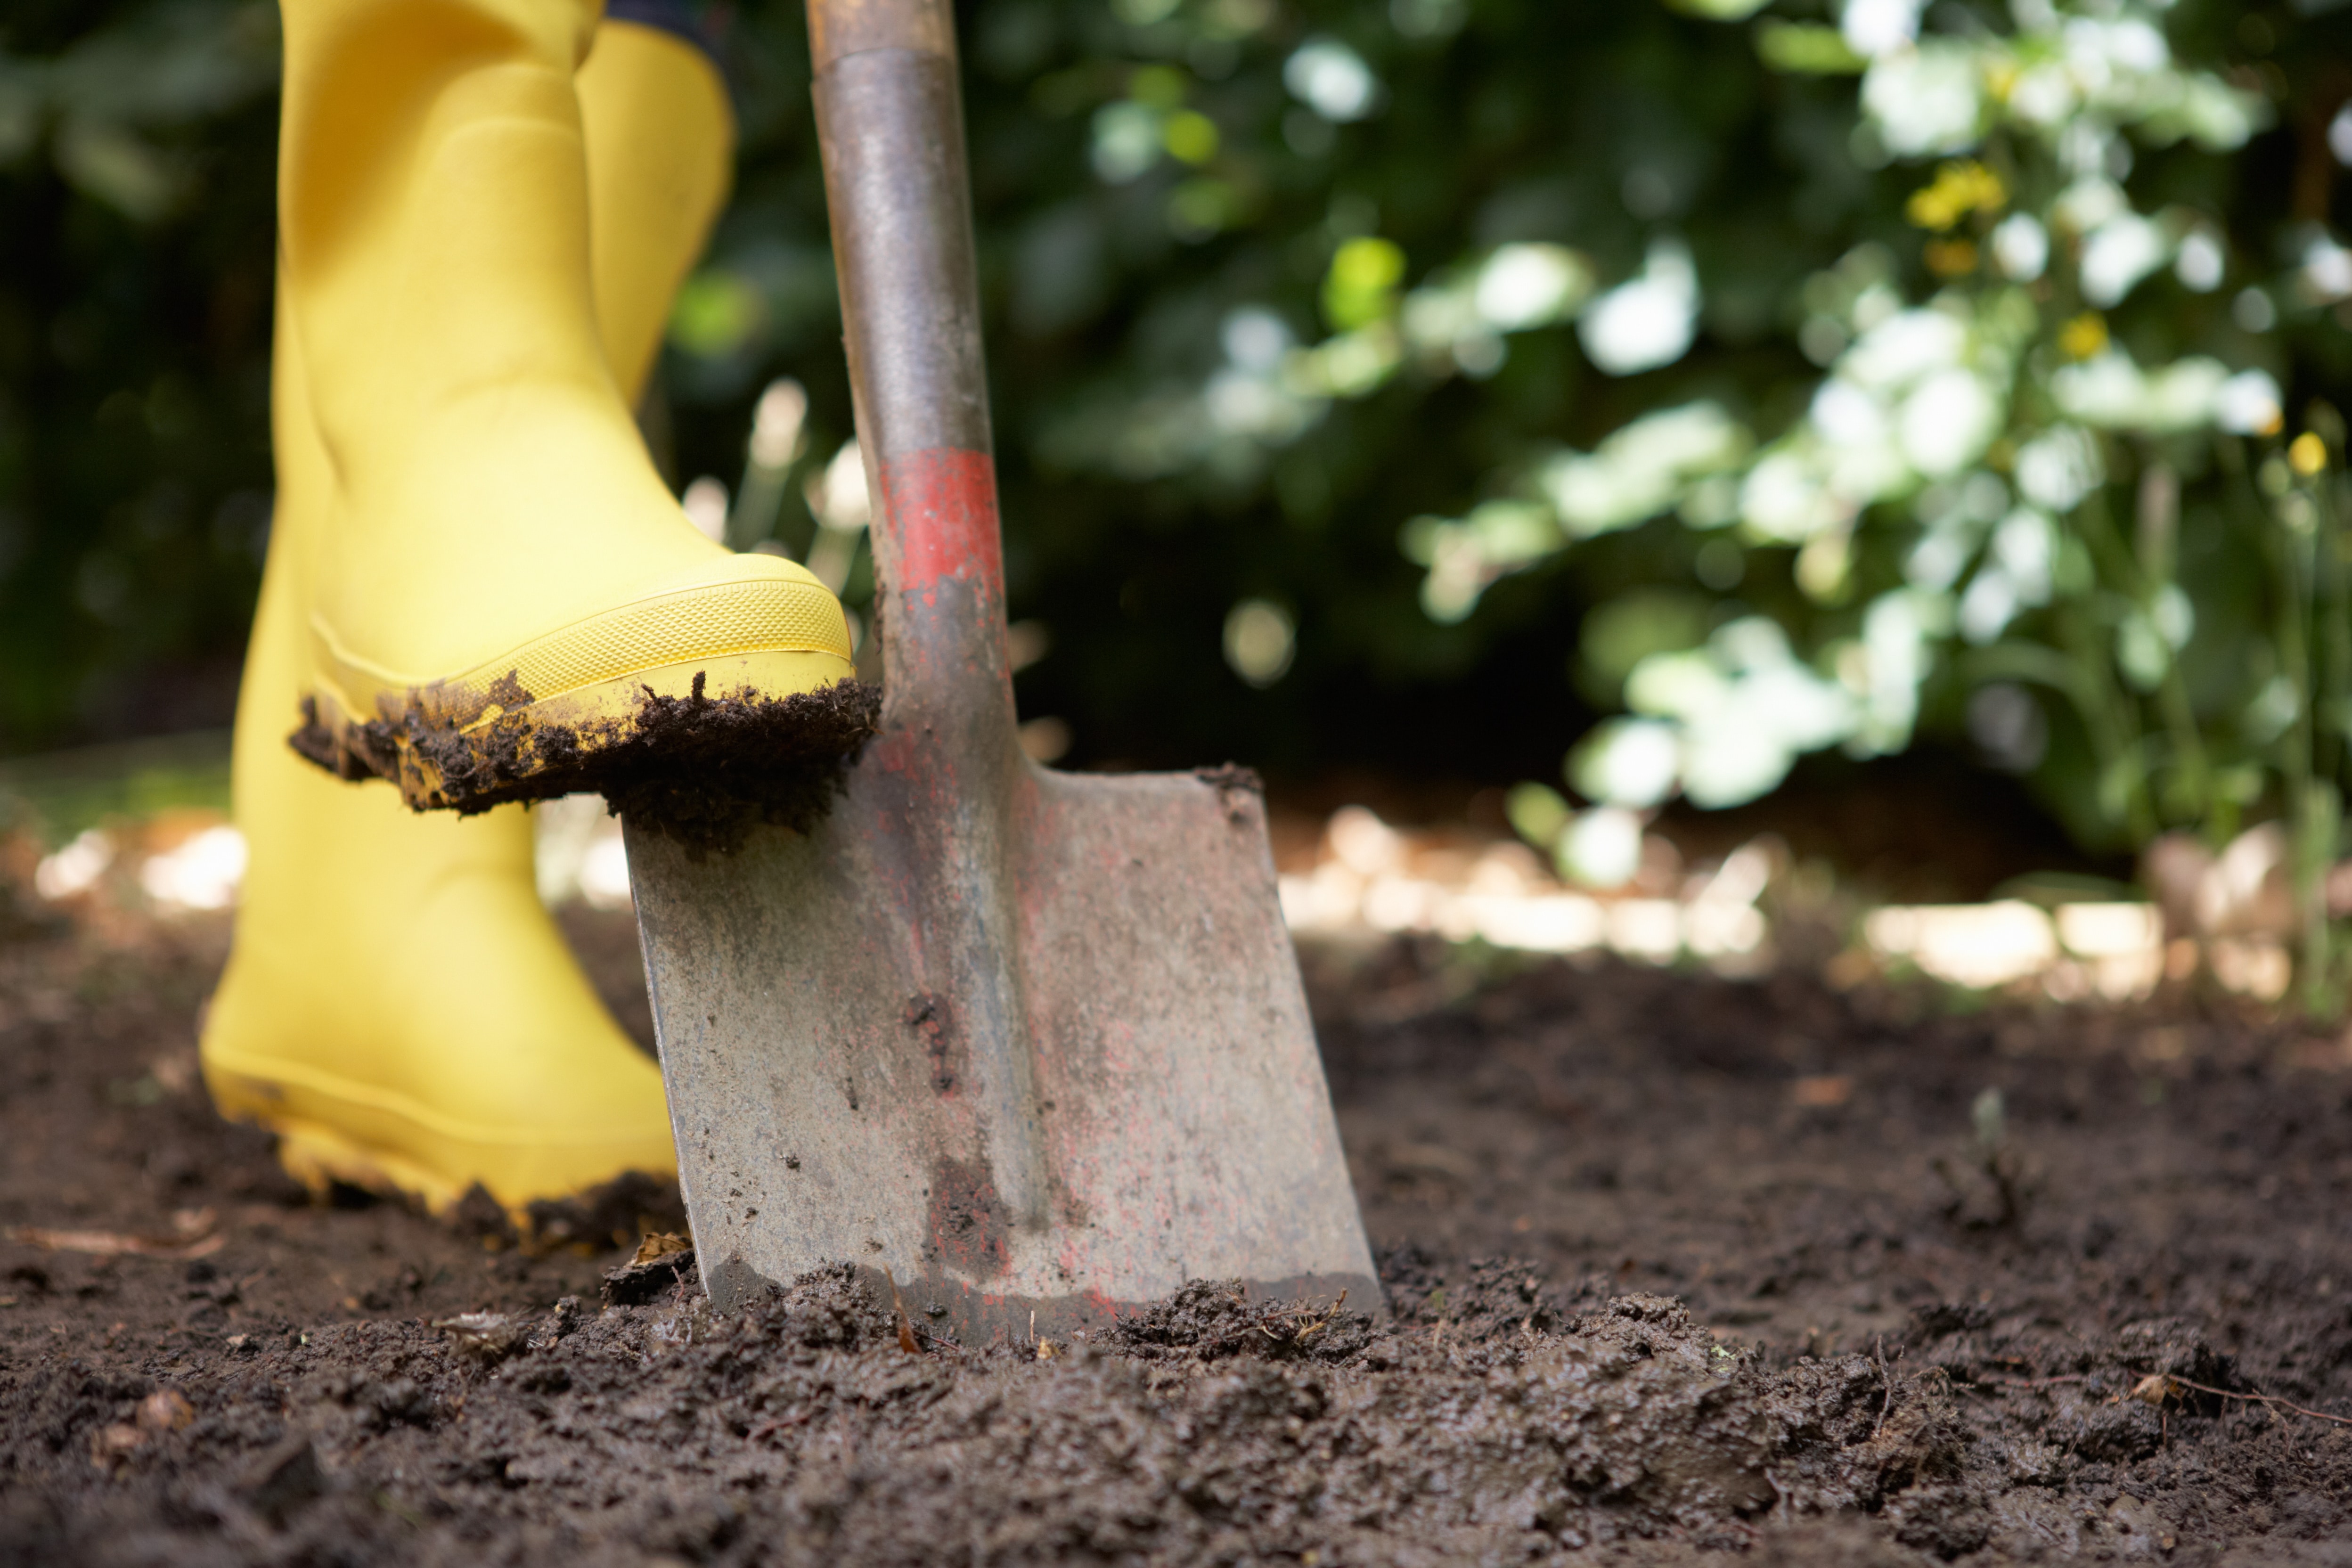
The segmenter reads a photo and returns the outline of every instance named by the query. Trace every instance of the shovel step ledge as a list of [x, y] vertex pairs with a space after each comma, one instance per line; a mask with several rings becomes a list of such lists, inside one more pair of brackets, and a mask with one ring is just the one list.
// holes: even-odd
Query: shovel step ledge
[[762, 829], [736, 855], [696, 861], [669, 839], [628, 829], [628, 852], [681, 1176], [707, 1289], [722, 1308], [837, 1259], [882, 1273], [969, 1342], [1059, 1331], [1156, 1299], [1196, 1278], [1242, 1279], [1254, 1294], [1337, 1296], [1376, 1310], [1380, 1299], [1276, 889], [1261, 798], [1234, 773], [1087, 777], [1037, 769], [1017, 745], [952, 34], [942, 0], [812, 0], [817, 107], [861, 444], [869, 469], [885, 696], [881, 731], [849, 773], [844, 799], [811, 835]]

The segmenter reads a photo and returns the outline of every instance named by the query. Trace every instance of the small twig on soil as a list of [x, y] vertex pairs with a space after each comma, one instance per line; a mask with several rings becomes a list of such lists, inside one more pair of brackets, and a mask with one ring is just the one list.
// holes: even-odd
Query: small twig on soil
[[[1313, 1310], [1311, 1305], [1302, 1304], [1276, 1310], [1268, 1315], [1271, 1321], [1292, 1331], [1286, 1335], [1277, 1332], [1262, 1321], [1250, 1326], [1275, 1343], [1301, 1344], [1309, 1338], [1327, 1328], [1334, 1320], [1347, 1299], [1347, 1291], [1344, 1288], [1339, 1297], [1320, 1318], [1297, 1327]], [[1238, 1305], [1245, 1305], [1245, 1297], [1236, 1295], [1231, 1299]]]
[[919, 1355], [922, 1352], [917, 1340], [900, 1292], [891, 1270], [886, 1266], [883, 1270], [890, 1288], [893, 1306], [897, 1321], [898, 1347], [905, 1352], [911, 1355]]
[[2083, 1383], [2088, 1380], [2089, 1374], [2065, 1374], [2041, 1378], [2022, 1379], [2003, 1377], [1987, 1374], [1975, 1380], [1997, 1386], [2019, 1388], [2032, 1388], [2060, 1384]]
[[31, 1226], [0, 1228], [0, 1239], [45, 1250], [79, 1253], [104, 1257], [131, 1255], [183, 1259], [202, 1258], [220, 1250], [226, 1239], [216, 1231], [216, 1216], [212, 1209], [184, 1210], [173, 1215], [173, 1237], [167, 1237], [137, 1236], [103, 1230], [56, 1229]]
[[2352, 1426], [2352, 1417], [2332, 1415], [2303, 1407], [2280, 1397], [2255, 1393], [2234, 1392], [2166, 1374], [2158, 1374], [2145, 1380], [2132, 1391], [2132, 1396], [2160, 1406], [2164, 1399], [2183, 1388], [2223, 1398], [2275, 1406], [2301, 1415], [2337, 1425]]
[[1300, 1342], [1327, 1328], [1334, 1320], [1347, 1300], [1348, 1290], [1344, 1287], [1338, 1298], [1322, 1318], [1298, 1333], [1296, 1337]]
[[965, 1354], [966, 1347], [953, 1340], [938, 1335], [924, 1328], [916, 1328], [914, 1331], [922, 1341], [926, 1342], [936, 1351], [941, 1351], [959, 1355]]
[[803, 1411], [766, 1421], [750, 1430], [746, 1435], [745, 1440], [750, 1443], [757, 1443], [785, 1430], [806, 1424], [811, 1417]]

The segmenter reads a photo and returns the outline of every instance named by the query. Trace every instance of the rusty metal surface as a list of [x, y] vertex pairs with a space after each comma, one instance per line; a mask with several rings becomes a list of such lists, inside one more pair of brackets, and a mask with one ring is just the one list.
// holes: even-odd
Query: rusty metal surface
[[[942, 51], [896, 46], [830, 54], [815, 86], [858, 426], [869, 472], [885, 689], [882, 731], [850, 774], [847, 796], [813, 836], [763, 831], [736, 856], [695, 862], [670, 840], [630, 831], [628, 850], [685, 1193], [708, 1287], [721, 1304], [830, 1260], [883, 1268], [971, 1337], [1063, 1328], [1206, 1277], [1380, 1302], [1288, 939], [1280, 921], [1262, 806], [1253, 787], [1190, 774], [1096, 779], [1034, 769], [1017, 747], [958, 91]], [[871, 1], [812, 0], [812, 28], [835, 38]]]
[[834, 1258], [889, 1269], [915, 1308], [940, 1305], [968, 1339], [1050, 1331], [1168, 1293], [1192, 1277], [1243, 1278], [1258, 1292], [1306, 1291], [1375, 1307], [1379, 1300], [1287, 937], [1279, 921], [1257, 795], [1186, 775], [1099, 778], [1037, 773], [1016, 788], [1007, 839], [1012, 929], [992, 933], [1017, 957], [1013, 1015], [932, 941], [931, 885], [903, 830], [930, 790], [905, 771], [917, 751], [898, 734], [869, 753], [845, 804], [814, 837], [768, 831], [735, 858], [693, 865], [670, 840], [632, 835], [629, 845], [685, 1190], [708, 1288], [722, 1306]]

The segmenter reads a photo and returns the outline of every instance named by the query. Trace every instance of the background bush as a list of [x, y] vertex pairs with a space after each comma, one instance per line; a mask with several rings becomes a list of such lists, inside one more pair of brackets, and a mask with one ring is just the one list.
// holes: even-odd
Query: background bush
[[[1185, 763], [1234, 755], [1293, 775], [1350, 764], [1489, 781], [1559, 780], [1561, 754], [1587, 738], [1575, 800], [1729, 802], [1768, 787], [1806, 750], [1897, 751], [1920, 735], [2028, 776], [2082, 842], [2124, 847], [2172, 822], [2210, 831], [2297, 808], [2296, 780], [2340, 776], [2344, 717], [2326, 709], [2341, 433], [2319, 406], [2347, 368], [2352, 261], [2333, 239], [2352, 74], [2334, 4], [1965, 4], [1466, 0], [981, 0], [961, 6], [1013, 609], [1046, 628], [1049, 652], [1020, 677], [1024, 711], [1067, 722], [1074, 763]], [[224, 720], [268, 521], [266, 394], [275, 38], [268, 8], [214, 0], [75, 6], [19, 0], [0, 28], [0, 752]], [[739, 483], [752, 403], [778, 374], [809, 388], [808, 443], [772, 528], [793, 549], [812, 526], [797, 495], [849, 433], [798, 6], [761, 2], [723, 17], [745, 133], [736, 203], [681, 306], [649, 423], [675, 477]], [[1941, 383], [1963, 440], [1856, 480], [1830, 450], [1854, 432], [1821, 402], [1877, 325], [1940, 312], [1962, 327], [1953, 362], [1865, 388], [1895, 424], [1855, 441], [1901, 454], [1904, 401], [1941, 371], [1973, 377], [1991, 412]], [[2072, 505], [2021, 483], [2019, 454], [2050, 436], [2077, 456]], [[1777, 715], [1766, 733], [1709, 731], [1702, 712]], [[2101, 232], [2129, 280], [2083, 270]], [[2018, 215], [2033, 218], [2047, 254], [2023, 268]], [[2279, 643], [2293, 605], [2305, 664]], [[2195, 385], [2149, 380], [2193, 360]]]

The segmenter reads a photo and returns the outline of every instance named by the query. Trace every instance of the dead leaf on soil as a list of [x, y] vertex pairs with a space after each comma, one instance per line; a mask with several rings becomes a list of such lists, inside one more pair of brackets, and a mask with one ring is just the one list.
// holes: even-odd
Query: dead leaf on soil
[[1828, 1109], [1846, 1105], [1852, 1095], [1854, 1081], [1850, 1075], [1812, 1075], [1796, 1079], [1791, 1085], [1791, 1099], [1800, 1107]]
[[0, 1237], [11, 1242], [42, 1249], [100, 1256], [143, 1256], [179, 1259], [198, 1259], [221, 1250], [226, 1238], [218, 1233], [215, 1211], [205, 1208], [177, 1211], [173, 1217], [173, 1233], [170, 1237], [144, 1236], [95, 1229], [68, 1229], [26, 1226], [0, 1229]]
[[137, 1426], [127, 1423], [115, 1423], [92, 1431], [90, 1437], [90, 1458], [93, 1465], [102, 1469], [111, 1468], [121, 1464], [145, 1443], [148, 1435]]
[[460, 1350], [486, 1361], [499, 1361], [522, 1346], [528, 1326], [505, 1314], [485, 1310], [434, 1321], [432, 1326], [448, 1333]]
[[696, 1258], [689, 1239], [667, 1233], [646, 1237], [629, 1263], [606, 1272], [602, 1289], [603, 1299], [607, 1305], [648, 1305], [673, 1289], [682, 1288], [692, 1275]]
[[115, 1422], [91, 1431], [89, 1442], [90, 1462], [101, 1470], [116, 1468], [159, 1434], [184, 1429], [195, 1419], [194, 1405], [175, 1389], [163, 1388], [148, 1394], [138, 1405], [133, 1422]]
[[193, 1422], [195, 1413], [191, 1403], [175, 1389], [164, 1388], [151, 1394], [141, 1403], [137, 1414], [137, 1423], [140, 1427], [151, 1432], [184, 1429]]
[[646, 1265], [678, 1253], [690, 1251], [693, 1246], [688, 1237], [673, 1233], [653, 1233], [643, 1237], [631, 1261], [631, 1267]]

